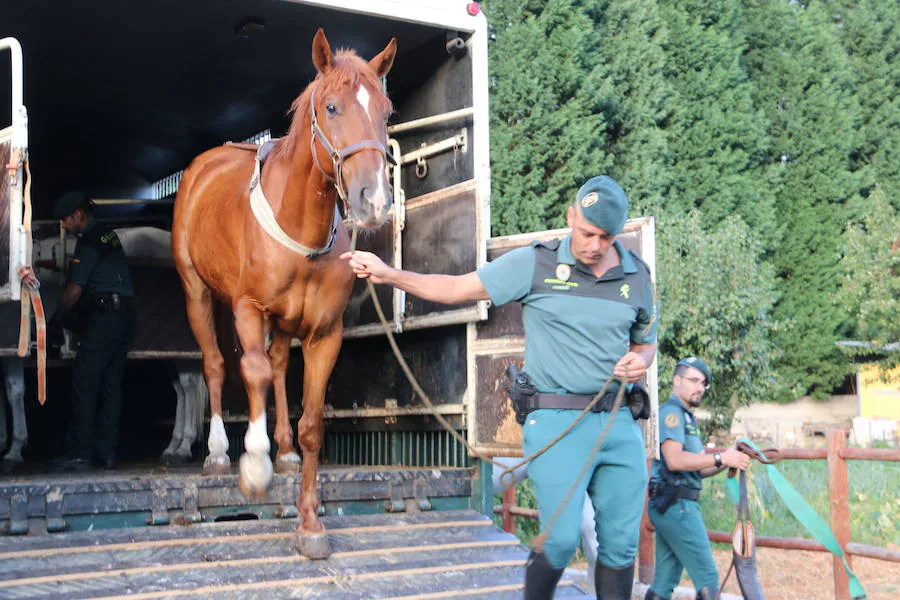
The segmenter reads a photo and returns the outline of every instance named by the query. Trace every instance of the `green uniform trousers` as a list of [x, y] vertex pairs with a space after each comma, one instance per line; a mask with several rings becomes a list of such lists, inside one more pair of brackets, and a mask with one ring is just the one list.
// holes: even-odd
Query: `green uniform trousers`
[[648, 511], [650, 520], [655, 529], [655, 574], [651, 589], [658, 595], [664, 598], [670, 598], [673, 591], [680, 581], [684, 568], [697, 589], [708, 586], [718, 589], [719, 577], [706, 533], [706, 527], [697, 501], [680, 499], [662, 514], [651, 506]]
[[[598, 544], [597, 559], [605, 566], [619, 568], [632, 564], [636, 555], [647, 477], [644, 447], [641, 431], [628, 408], [621, 408], [603, 444], [552, 527], [543, 550], [547, 560], [554, 568], [565, 568], [579, 545], [584, 493], [589, 493], [595, 512], [595, 528]], [[556, 444], [529, 464], [528, 473], [534, 484], [542, 529], [561, 504], [588, 459], [594, 445], [610, 418], [610, 412], [589, 413], [575, 428]], [[523, 427], [523, 449], [526, 456], [538, 451], [564, 431], [582, 412], [577, 410], [539, 409], [528, 414]]]
[[134, 334], [135, 316], [134, 309], [130, 305], [118, 311], [94, 311], [80, 340], [73, 370], [72, 418], [67, 435], [67, 455], [73, 458], [96, 459], [102, 461], [115, 458], [123, 396], [122, 382], [124, 374], [126, 356]]

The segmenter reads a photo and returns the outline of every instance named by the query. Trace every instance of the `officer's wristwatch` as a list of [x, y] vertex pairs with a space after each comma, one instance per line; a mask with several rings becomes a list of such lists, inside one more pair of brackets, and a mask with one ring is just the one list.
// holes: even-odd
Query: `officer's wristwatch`
[[720, 467], [722, 466], [722, 462], [721, 453], [717, 452], [713, 454], [713, 455], [715, 466], [716, 467]]

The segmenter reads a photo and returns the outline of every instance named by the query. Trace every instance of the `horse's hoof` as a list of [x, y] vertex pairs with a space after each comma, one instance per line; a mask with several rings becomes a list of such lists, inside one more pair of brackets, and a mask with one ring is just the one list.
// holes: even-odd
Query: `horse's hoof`
[[227, 475], [230, 471], [230, 460], [227, 455], [209, 455], [204, 462], [203, 471], [203, 475]]
[[290, 453], [281, 455], [276, 458], [275, 468], [275, 472], [282, 474], [295, 474], [299, 473], [300, 457], [295, 453]]
[[297, 531], [295, 535], [295, 546], [300, 554], [314, 560], [327, 559], [331, 554], [331, 548], [325, 533], [311, 534]]
[[255, 454], [245, 453], [241, 456], [240, 463], [240, 476], [239, 485], [242, 493], [248, 498], [258, 499], [265, 495], [265, 493], [271, 483], [273, 475], [273, 466], [268, 454], [257, 455]]

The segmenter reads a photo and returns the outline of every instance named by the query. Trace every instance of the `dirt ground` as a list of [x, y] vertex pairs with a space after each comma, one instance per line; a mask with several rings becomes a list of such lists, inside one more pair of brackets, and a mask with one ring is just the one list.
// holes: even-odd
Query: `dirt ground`
[[[767, 600], [828, 600], [834, 598], [832, 559], [830, 554], [766, 548], [757, 548], [757, 571]], [[851, 566], [868, 594], [868, 600], [895, 600], [900, 597], [900, 563], [853, 557]], [[725, 575], [731, 560], [731, 550], [726, 548], [714, 548], [714, 554], [721, 576]], [[732, 573], [724, 591], [739, 595], [740, 591]], [[689, 579], [684, 579], [682, 585], [691, 586]]]

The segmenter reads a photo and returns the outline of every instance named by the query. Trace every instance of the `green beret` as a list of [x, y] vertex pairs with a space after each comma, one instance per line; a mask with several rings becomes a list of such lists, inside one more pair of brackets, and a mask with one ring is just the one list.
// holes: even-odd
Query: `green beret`
[[712, 380], [711, 371], [707, 364], [701, 359], [697, 357], [689, 357], [679, 361], [675, 367], [684, 366], [694, 368], [703, 374], [706, 378], [706, 383], [710, 385]]
[[88, 201], [85, 195], [80, 192], [67, 192], [54, 204], [54, 216], [60, 220], [64, 219], [74, 213], [78, 209], [86, 205]]
[[604, 175], [595, 177], [587, 181], [578, 191], [576, 201], [584, 219], [593, 225], [602, 229], [608, 234], [613, 235], [620, 233], [627, 219], [628, 207], [628, 200], [624, 191], [618, 183], [610, 177]]

